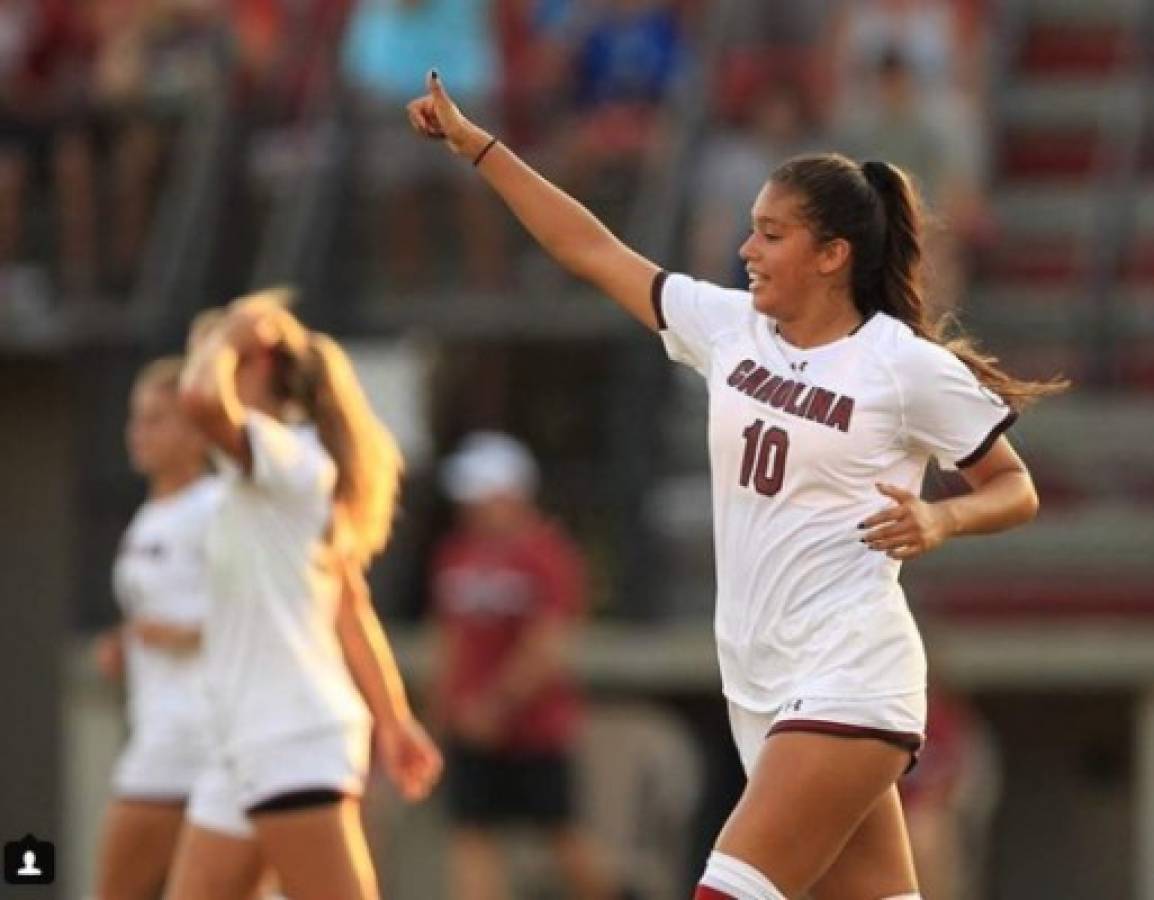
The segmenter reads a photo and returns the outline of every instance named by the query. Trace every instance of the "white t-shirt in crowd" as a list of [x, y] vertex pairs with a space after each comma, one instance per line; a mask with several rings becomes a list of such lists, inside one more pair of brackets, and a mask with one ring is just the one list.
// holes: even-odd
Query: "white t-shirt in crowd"
[[325, 538], [331, 515], [336, 468], [311, 426], [289, 426], [249, 409], [247, 431], [253, 455], [253, 472], [246, 477], [230, 458], [220, 457], [226, 491], [209, 533], [209, 559], [214, 605], [206, 626], [204, 652], [210, 699], [219, 739], [227, 751], [348, 724], [364, 724], [370, 716], [345, 664], [335, 628], [341, 581], [326, 563]]
[[[210, 602], [206, 554], [206, 535], [222, 493], [218, 478], [205, 476], [175, 494], [145, 502], [136, 513], [123, 536], [112, 571], [116, 597], [126, 619], [141, 617], [185, 627], [201, 627], [208, 613]], [[130, 724], [136, 737], [145, 731], [160, 737], [202, 732], [207, 724], [200, 653], [177, 654], [145, 645], [129, 633], [126, 642], [128, 706]]]
[[916, 336], [903, 322], [877, 312], [851, 336], [808, 350], [790, 347], [776, 332], [774, 320], [755, 311], [748, 292], [724, 289], [680, 275], [661, 275], [654, 284], [654, 300], [668, 356], [697, 370], [707, 381], [717, 589], [715, 628], [726, 697], [750, 710], [770, 712], [794, 695], [862, 699], [915, 692], [925, 687], [925, 652], [897, 580], [901, 564], [864, 545], [858, 523], [892, 503], [875, 488], [880, 481], [919, 493], [929, 458], [962, 467], [979, 458], [1015, 417], [1001, 399], [985, 388], [952, 352]]

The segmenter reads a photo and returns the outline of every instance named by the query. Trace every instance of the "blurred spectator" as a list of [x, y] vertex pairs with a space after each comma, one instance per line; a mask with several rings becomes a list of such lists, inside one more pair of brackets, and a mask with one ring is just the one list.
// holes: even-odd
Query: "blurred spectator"
[[107, 133], [114, 190], [109, 219], [112, 224], [106, 272], [107, 283], [119, 290], [129, 289], [139, 264], [153, 210], [159, 172], [174, 129], [194, 105], [223, 84], [233, 57], [231, 27], [225, 6], [218, 0], [106, 0], [101, 17], [101, 51], [97, 61], [97, 89]]
[[90, 294], [96, 273], [95, 184], [93, 169], [93, 113], [91, 91], [93, 63], [97, 51], [96, 0], [42, 0], [26, 3], [8, 0], [3, 5], [7, 76], [4, 80], [0, 129], [0, 241], [0, 278], [11, 276], [13, 264], [23, 260], [29, 192], [40, 160], [47, 162], [53, 189], [58, 230], [60, 273], [65, 288], [74, 294]]
[[529, 824], [547, 839], [572, 896], [587, 900], [607, 900], [611, 895], [598, 857], [587, 836], [576, 826], [575, 753], [581, 710], [578, 688], [566, 664], [567, 646], [586, 603], [581, 562], [577, 550], [557, 526], [544, 520], [533, 500], [538, 466], [523, 445], [504, 434], [481, 432], [469, 436], [444, 468], [444, 490], [460, 506], [461, 524], [440, 546], [431, 572], [440, 644], [434, 715], [446, 731], [449, 816], [451, 820], [451, 896], [456, 900], [508, 896], [498, 830], [510, 824]]
[[815, 125], [805, 107], [802, 93], [786, 82], [764, 86], [747, 108], [746, 118], [714, 132], [706, 140], [697, 174], [692, 206], [694, 211], [690, 242], [690, 270], [697, 276], [719, 284], [745, 287], [744, 266], [736, 252], [750, 226], [750, 205], [775, 167], [791, 156], [817, 149], [819, 141]]
[[426, 252], [430, 231], [426, 218], [428, 189], [435, 184], [450, 185], [456, 196], [458, 218], [469, 277], [480, 287], [495, 288], [504, 281], [504, 224], [483, 184], [469, 170], [447, 154], [434, 152], [413, 135], [404, 110], [409, 98], [423, 92], [426, 73], [435, 66], [448, 87], [491, 128], [496, 102], [498, 63], [492, 28], [490, 3], [477, 0], [360, 0], [349, 25], [344, 52], [344, 68], [356, 98], [365, 133], [365, 172], [372, 187], [379, 193], [385, 219], [388, 275], [402, 286], [413, 286], [434, 270]]
[[725, 51], [720, 61], [716, 79], [718, 89], [715, 101], [723, 115], [731, 117], [752, 104], [766, 89], [787, 84], [796, 92], [808, 115], [818, 123], [825, 123], [830, 113], [835, 91], [836, 75], [832, 22], [841, 0], [808, 0], [804, 4], [786, 0], [762, 0], [756, 3], [732, 4], [724, 37]]
[[930, 300], [941, 309], [948, 309], [960, 300], [964, 287], [962, 251], [967, 243], [980, 240], [986, 229], [986, 207], [980, 187], [980, 166], [972, 154], [972, 142], [956, 121], [929, 96], [921, 94], [911, 63], [894, 47], [880, 56], [876, 63], [877, 102], [857, 106], [838, 123], [835, 144], [850, 156], [860, 159], [884, 159], [901, 167], [917, 180], [922, 194], [941, 224], [927, 233], [925, 247], [936, 290]]
[[878, 83], [876, 75], [884, 58], [896, 52], [906, 61], [916, 84], [940, 117], [952, 120], [957, 137], [982, 170], [986, 164], [984, 75], [986, 70], [983, 0], [856, 0], [842, 4], [833, 25], [835, 56], [841, 66], [837, 106], [843, 112], [873, 102]]
[[[27, 283], [28, 260], [41, 256], [56, 268], [61, 291], [67, 296], [93, 299], [105, 285], [127, 290], [138, 266], [152, 212], [159, 169], [172, 125], [209, 89], [221, 83], [231, 43], [227, 6], [215, 0], [3, 0], [0, 4], [0, 213], [0, 292]], [[39, 233], [39, 188], [44, 182], [52, 192], [56, 232], [43, 241]]]
[[505, 140], [522, 151], [546, 139], [564, 111], [564, 105], [557, 102], [567, 92], [566, 81], [572, 53], [572, 34], [578, 15], [571, 0], [497, 0], [497, 31], [501, 53], [501, 114], [505, 127]]
[[857, 0], [842, 4], [834, 26], [838, 50], [837, 57], [843, 65], [842, 87], [851, 98], [856, 84], [860, 86], [862, 74], [873, 70], [882, 57], [896, 48], [908, 59], [919, 84], [938, 100], [950, 93], [976, 99], [981, 89], [983, 27], [981, 18], [971, 0]]
[[665, 147], [667, 129], [664, 106], [678, 78], [682, 75], [689, 55], [676, 6], [669, 0], [608, 0], [583, 20], [572, 53], [573, 123], [565, 129], [561, 182], [578, 196], [585, 196], [609, 169], [625, 168], [631, 175]]
[[999, 789], [995, 752], [988, 734], [974, 710], [964, 698], [938, 684], [930, 684], [926, 740], [917, 765], [899, 784], [922, 894], [928, 900], [978, 900], [982, 895], [982, 876], [988, 832]]
[[232, 20], [245, 79], [265, 118], [272, 117], [274, 121], [288, 118], [327, 91], [340, 50], [340, 43], [354, 0], [231, 0]]

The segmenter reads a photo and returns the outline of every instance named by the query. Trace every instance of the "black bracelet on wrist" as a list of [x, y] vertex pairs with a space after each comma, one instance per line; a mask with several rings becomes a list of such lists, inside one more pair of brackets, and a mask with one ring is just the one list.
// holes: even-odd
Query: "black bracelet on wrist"
[[479, 166], [483, 159], [498, 142], [498, 138], [493, 137], [478, 154], [473, 161], [473, 167]]

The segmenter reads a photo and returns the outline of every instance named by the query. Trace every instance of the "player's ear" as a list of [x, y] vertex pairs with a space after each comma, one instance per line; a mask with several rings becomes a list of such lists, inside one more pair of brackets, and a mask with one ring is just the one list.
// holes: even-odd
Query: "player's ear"
[[818, 269], [821, 275], [831, 275], [849, 265], [852, 252], [852, 248], [849, 242], [843, 238], [834, 238], [825, 242], [819, 247]]

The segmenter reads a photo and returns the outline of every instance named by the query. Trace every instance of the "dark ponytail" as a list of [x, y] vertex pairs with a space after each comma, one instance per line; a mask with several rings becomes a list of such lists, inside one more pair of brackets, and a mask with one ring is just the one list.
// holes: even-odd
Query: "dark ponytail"
[[855, 306], [865, 317], [879, 310], [907, 324], [917, 335], [946, 347], [957, 356], [985, 386], [999, 395], [1013, 408], [1019, 410], [1038, 399], [1066, 390], [1069, 381], [1059, 378], [1043, 382], [1019, 380], [1001, 369], [996, 358], [978, 350], [951, 316], [934, 317], [926, 305], [922, 282], [922, 212], [919, 196], [907, 176], [898, 168], [886, 162], [868, 161], [860, 166], [838, 153], [796, 157], [777, 168], [770, 181], [798, 192], [802, 199], [803, 216], [819, 241], [844, 239], [852, 246], [850, 286]]

